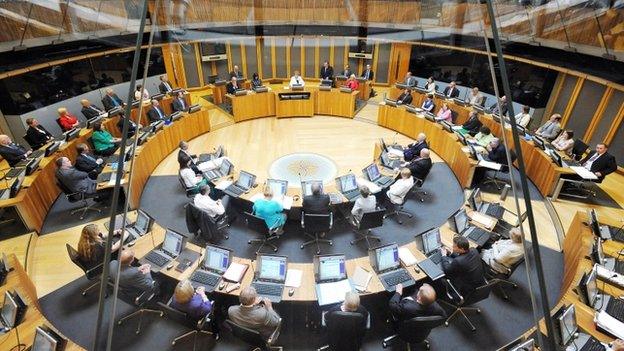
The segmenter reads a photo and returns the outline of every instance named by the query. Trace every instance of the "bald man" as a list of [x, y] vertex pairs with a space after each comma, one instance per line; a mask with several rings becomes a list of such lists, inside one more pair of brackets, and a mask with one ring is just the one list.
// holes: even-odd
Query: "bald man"
[[[130, 249], [124, 249], [120, 254], [119, 260], [112, 260], [110, 263], [110, 275], [112, 280], [116, 280], [119, 279], [119, 286], [130, 296], [137, 296], [146, 291], [152, 291], [156, 289], [157, 285], [151, 274], [151, 266], [148, 264], [144, 264], [140, 266], [133, 266], [134, 258], [134, 251]], [[118, 276], [117, 273], [118, 269], [120, 270]]]
[[432, 162], [430, 156], [430, 152], [428, 148], [423, 148], [420, 152], [420, 156], [405, 166], [411, 171], [413, 177], [423, 180], [425, 179], [432, 167]]
[[330, 204], [330, 199], [329, 195], [322, 193], [320, 185], [315, 182], [311, 187], [312, 194], [304, 197], [302, 206], [303, 210], [306, 214], [328, 214], [330, 210], [329, 206]]
[[87, 194], [96, 194], [96, 190], [97, 182], [89, 177], [88, 173], [79, 170], [73, 167], [71, 161], [66, 157], [59, 157], [56, 161], [57, 170], [55, 175], [58, 181], [61, 182], [71, 193], [83, 192]]
[[105, 112], [93, 104], [87, 99], [82, 99], [80, 102], [82, 107], [81, 112], [87, 119], [91, 119], [96, 117], [104, 113]]
[[428, 148], [428, 144], [426, 140], [426, 135], [423, 133], [419, 133], [416, 139], [416, 142], [407, 146], [403, 153], [405, 161], [410, 161], [415, 158], [419, 156], [422, 149], [424, 148]]
[[434, 316], [439, 316], [446, 317], [446, 313], [436, 302], [437, 296], [435, 291], [431, 285], [425, 283], [413, 294], [409, 296], [403, 297], [403, 288], [402, 284], [398, 284], [395, 289], [395, 293], [390, 300], [389, 307], [394, 320], [399, 321], [407, 320], [415, 317]]
[[0, 156], [6, 160], [11, 167], [12, 167], [21, 161], [27, 158], [31, 153], [31, 151], [27, 150], [23, 147], [15, 143], [11, 140], [9, 136], [5, 135], [0, 135]]

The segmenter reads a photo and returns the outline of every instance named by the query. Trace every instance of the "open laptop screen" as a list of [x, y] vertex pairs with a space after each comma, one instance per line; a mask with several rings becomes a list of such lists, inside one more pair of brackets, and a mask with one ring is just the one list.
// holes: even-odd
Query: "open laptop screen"
[[53, 351], [57, 350], [58, 340], [52, 335], [43, 330], [41, 327], [37, 327], [36, 332], [31, 350], [32, 351]]
[[455, 228], [453, 228], [458, 234], [465, 230], [465, 229], [468, 225], [468, 218], [465, 209], [463, 209], [459, 211], [453, 216], [453, 221], [455, 225]]
[[226, 159], [224, 159], [221, 164], [220, 169], [221, 174], [224, 175], [228, 175], [230, 172], [232, 165], [230, 161]]
[[423, 249], [426, 254], [430, 253], [436, 250], [442, 246], [442, 244], [439, 229], [435, 228], [425, 233], [421, 236], [423, 244]]
[[357, 189], [357, 184], [356, 180], [355, 175], [351, 174], [348, 174], [341, 177], [340, 178], [340, 185], [342, 192], [348, 192]]
[[563, 313], [559, 318], [557, 322], [559, 323], [561, 335], [560, 334], [561, 345], [567, 345], [577, 331], [577, 325], [575, 313], [575, 309], [574, 305], [570, 305]]
[[321, 193], [323, 192], [323, 182], [319, 180], [311, 180], [307, 181], [302, 181], [302, 184], [301, 184], [303, 196], [307, 196], [312, 194], [312, 187], [315, 183], [316, 184], [320, 187]]
[[244, 171], [240, 171], [239, 177], [237, 181], [237, 185], [245, 189], [250, 189], [253, 185], [255, 178], [256, 177], [252, 174]]
[[6, 291], [4, 295], [4, 302], [2, 307], [1, 314], [3, 321], [6, 325], [5, 326], [10, 328], [14, 327], [15, 322], [17, 314], [18, 306], [12, 295], [9, 291]]
[[480, 209], [483, 203], [483, 202], [480, 189], [475, 189], [473, 197], [475, 206], [474, 210], [477, 211]]
[[144, 234], [148, 232], [151, 229], [149, 228], [151, 220], [149, 216], [144, 212], [140, 210], [138, 212], [136, 221], [134, 227]]
[[205, 268], [224, 273], [227, 269], [229, 265], [230, 253], [227, 249], [222, 248], [210, 245], [206, 246], [206, 255], [204, 263]]
[[259, 263], [259, 272], [258, 279], [278, 281], [282, 282], [285, 281], [286, 273], [286, 257], [278, 256], [260, 255], [258, 259]]
[[171, 255], [172, 256], [178, 256], [182, 250], [183, 242], [184, 237], [180, 234], [175, 232], [168, 229], [165, 234], [165, 237], [163, 243], [162, 250]]
[[283, 196], [286, 194], [288, 186], [288, 181], [275, 179], [268, 179], [267, 181], [267, 185], [272, 191], [273, 195]]
[[375, 249], [375, 256], [377, 264], [378, 271], [384, 271], [390, 269], [399, 267], [399, 263], [398, 244], [392, 244]]
[[367, 176], [370, 181], [374, 181], [381, 177], [380, 171], [375, 163], [372, 163], [364, 169], [365, 172]]
[[327, 256], [320, 256], [318, 259], [319, 263], [318, 272], [318, 277], [320, 281], [333, 280], [341, 280], [347, 278], [345, 264], [345, 255], [329, 255]]

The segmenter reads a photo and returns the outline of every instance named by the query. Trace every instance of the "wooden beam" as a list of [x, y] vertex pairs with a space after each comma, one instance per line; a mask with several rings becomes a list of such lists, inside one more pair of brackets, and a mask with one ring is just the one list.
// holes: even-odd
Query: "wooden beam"
[[622, 123], [622, 121], [624, 118], [624, 101], [621, 105], [616, 117], [604, 139], [604, 143], [610, 144], [612, 141], [619, 128]]
[[610, 101], [614, 90], [611, 87], [607, 87], [596, 110], [584, 135], [582, 139], [584, 141], [587, 143], [592, 137], [596, 129], [603, 117], [604, 112]]
[[578, 78], [569, 101], [563, 114], [562, 115], [562, 123], [561, 121], [562, 126], [565, 126], [570, 117], [572, 111], [575, 105], [583, 85], [585, 80], [584, 78]]

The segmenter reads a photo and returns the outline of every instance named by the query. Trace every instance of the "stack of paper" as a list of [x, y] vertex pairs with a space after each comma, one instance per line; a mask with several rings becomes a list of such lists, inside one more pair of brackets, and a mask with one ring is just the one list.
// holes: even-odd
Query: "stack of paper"
[[620, 321], [613, 317], [603, 310], [596, 314], [594, 319], [596, 324], [598, 328], [603, 330], [612, 335], [620, 339], [624, 339], [624, 324]]
[[249, 266], [246, 264], [241, 264], [233, 261], [224, 274], [223, 277], [226, 280], [232, 282], [240, 283], [240, 282], [245, 274]]
[[288, 269], [285, 281], [285, 286], [296, 288], [300, 287], [301, 285], [302, 277], [302, 273], [304, 273], [300, 270], [292, 269]]
[[480, 160], [478, 163], [478, 166], [488, 168], [494, 170], [500, 170], [502, 165], [498, 163], [484, 160]]
[[571, 169], [578, 175], [584, 179], [591, 180], [595, 180], [599, 178], [592, 172], [588, 170], [584, 167], [576, 166], [571, 166], [570, 169]]
[[360, 291], [367, 291], [367, 289], [371, 279], [372, 279], [372, 275], [367, 271], [359, 266], [357, 266], [354, 273], [352, 277], [353, 287]]
[[316, 286], [317, 297], [319, 306], [321, 306], [343, 302], [345, 297], [345, 293], [352, 291], [352, 287], [348, 279], [343, 280], [335, 282], [318, 284]]
[[413, 265], [417, 263], [417, 261], [415, 257], [408, 248], [404, 247], [400, 247], [402, 248], [399, 248], [399, 256], [400, 260], [405, 267], [408, 267]]

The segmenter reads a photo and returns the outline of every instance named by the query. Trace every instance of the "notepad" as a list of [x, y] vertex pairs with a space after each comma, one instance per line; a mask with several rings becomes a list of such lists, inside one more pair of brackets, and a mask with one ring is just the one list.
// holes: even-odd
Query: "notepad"
[[301, 286], [302, 276], [303, 272], [301, 270], [293, 269], [288, 269], [284, 285], [289, 287], [298, 288]]
[[399, 248], [399, 257], [402, 264], [407, 267], [411, 266], [417, 263], [417, 261], [415, 257], [408, 248], [404, 247], [400, 247], [402, 248]]
[[592, 172], [588, 170], [584, 167], [576, 166], [572, 166], [568, 168], [572, 169], [577, 175], [578, 175], [584, 179], [591, 180], [595, 180], [599, 178]]
[[614, 336], [621, 339], [624, 339], [624, 323], [623, 323], [610, 315], [605, 311], [603, 310], [595, 314], [594, 320], [598, 328], [601, 329]]
[[367, 291], [368, 286], [372, 278], [372, 274], [366, 270], [359, 266], [357, 266], [354, 273], [352, 277], [353, 287], [360, 291]]
[[489, 229], [491, 229], [496, 225], [496, 221], [488, 216], [479, 212], [475, 211], [474, 211], [470, 213], [471, 220], [480, 224], [485, 227]]
[[231, 180], [224, 179], [220, 181], [215, 185], [215, 188], [220, 190], [224, 190], [232, 184], [233, 184], [233, 181]]
[[228, 280], [226, 281], [232, 282], [241, 283], [240, 282], [245, 274], [249, 266], [249, 265], [245, 264], [241, 264], [233, 261], [224, 274], [222, 279]]
[[478, 163], [478, 166], [481, 167], [489, 168], [490, 169], [499, 171], [500, 170], [502, 165], [498, 163], [484, 160], [480, 160]]
[[381, 191], [381, 187], [378, 185], [363, 178], [357, 178], [356, 181], [357, 185], [360, 186], [364, 186], [368, 187], [370, 192], [374, 194], [379, 192]]
[[316, 289], [317, 297], [319, 306], [323, 306], [337, 303], [344, 302], [345, 294], [353, 289], [348, 279], [339, 281], [327, 283], [317, 284]]

